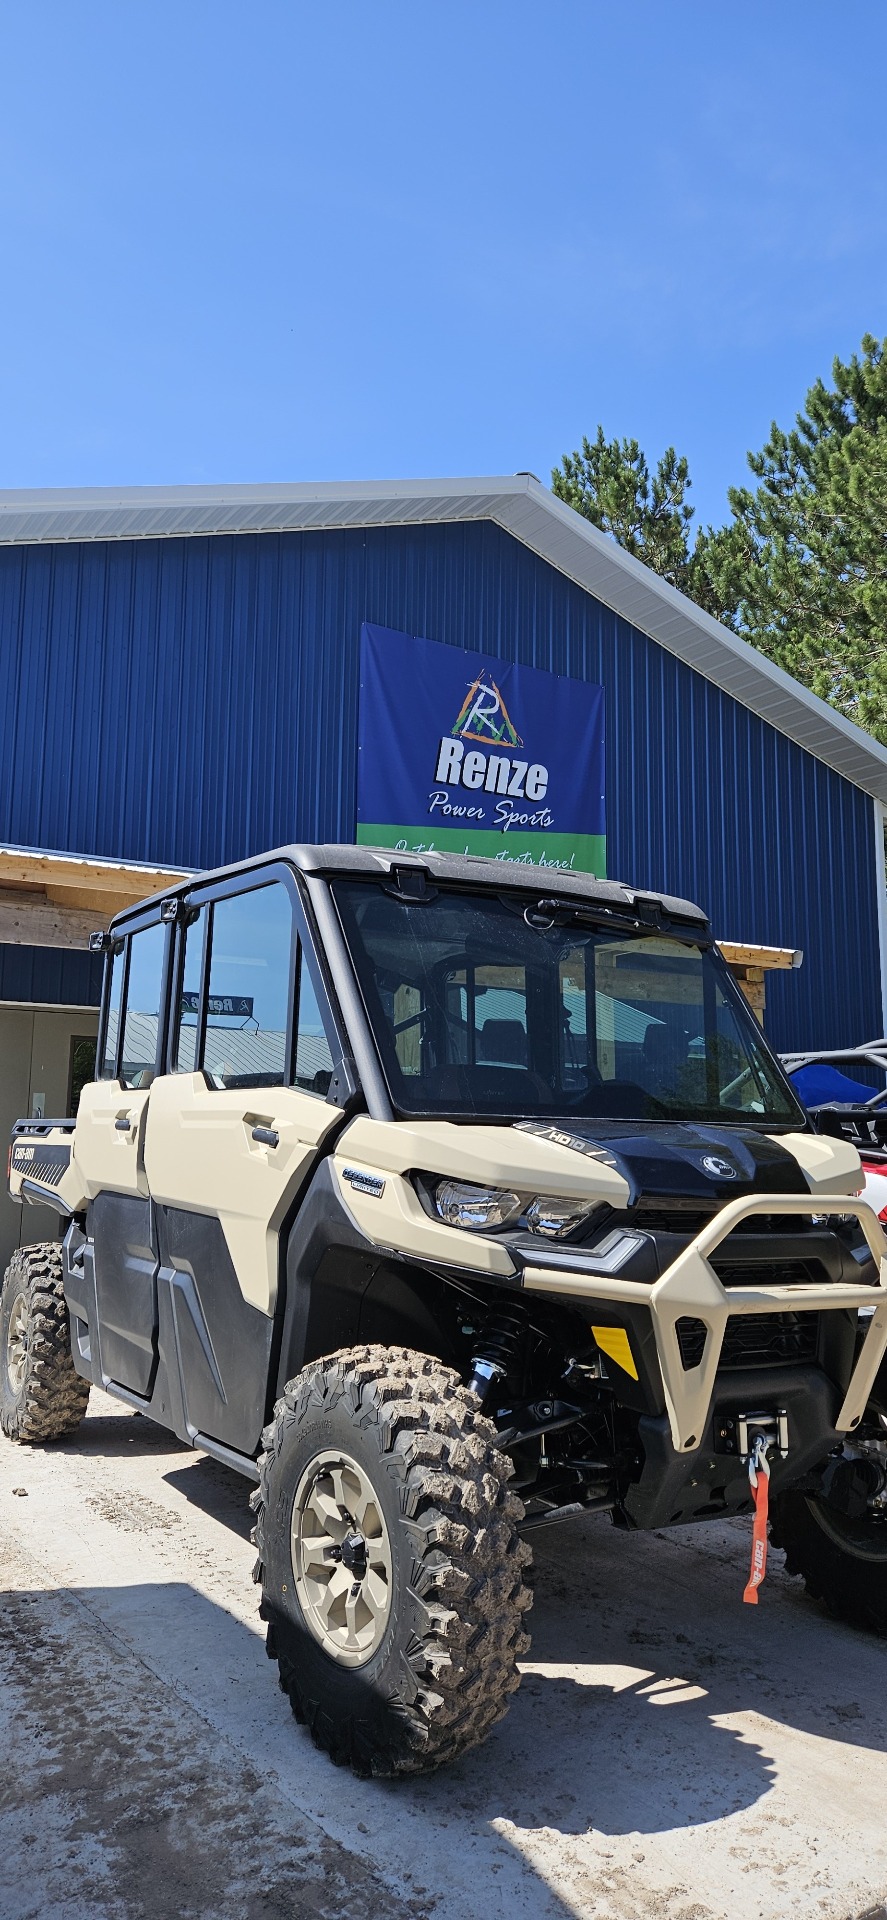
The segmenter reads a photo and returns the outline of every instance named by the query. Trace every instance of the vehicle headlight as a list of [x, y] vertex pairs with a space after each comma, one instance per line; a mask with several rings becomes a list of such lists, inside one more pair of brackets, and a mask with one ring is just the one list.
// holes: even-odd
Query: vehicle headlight
[[478, 1230], [501, 1226], [521, 1213], [524, 1204], [522, 1198], [512, 1191], [447, 1180], [437, 1186], [434, 1196], [435, 1207], [441, 1219], [455, 1227]]
[[526, 1221], [530, 1231], [548, 1237], [560, 1237], [575, 1228], [594, 1211], [599, 1202], [541, 1195], [534, 1198], [526, 1210]]

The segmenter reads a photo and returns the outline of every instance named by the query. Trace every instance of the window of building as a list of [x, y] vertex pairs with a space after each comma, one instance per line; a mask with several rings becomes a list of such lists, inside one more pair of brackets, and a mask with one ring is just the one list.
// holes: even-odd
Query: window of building
[[83, 1087], [96, 1079], [96, 1036], [74, 1036], [70, 1040], [68, 1095], [65, 1111], [69, 1117], [76, 1118]]

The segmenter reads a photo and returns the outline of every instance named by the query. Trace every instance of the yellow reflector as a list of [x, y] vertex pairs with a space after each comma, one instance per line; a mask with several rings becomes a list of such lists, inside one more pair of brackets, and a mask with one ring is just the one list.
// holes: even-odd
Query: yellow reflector
[[600, 1350], [635, 1380], [639, 1378], [626, 1331], [622, 1328], [592, 1326], [592, 1333]]

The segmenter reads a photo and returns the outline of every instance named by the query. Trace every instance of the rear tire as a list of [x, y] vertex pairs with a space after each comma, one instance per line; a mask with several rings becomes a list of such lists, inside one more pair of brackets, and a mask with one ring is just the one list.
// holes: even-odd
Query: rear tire
[[787, 1492], [775, 1501], [771, 1531], [772, 1544], [785, 1549], [787, 1573], [803, 1577], [810, 1597], [824, 1603], [833, 1615], [882, 1634], [887, 1633], [887, 1519], [849, 1520], [828, 1507], [828, 1503], [797, 1492]]
[[54, 1440], [75, 1430], [84, 1416], [89, 1396], [89, 1385], [75, 1371], [71, 1354], [69, 1317], [63, 1289], [61, 1247], [56, 1242], [20, 1247], [12, 1256], [0, 1290], [0, 1428], [14, 1442], [32, 1444]]
[[496, 1448], [496, 1431], [454, 1373], [435, 1359], [402, 1349], [364, 1346], [313, 1363], [287, 1387], [263, 1436], [255, 1534], [269, 1657], [278, 1661], [280, 1684], [317, 1746], [361, 1776], [387, 1777], [432, 1770], [481, 1742], [504, 1713], [519, 1682], [517, 1662], [530, 1648], [522, 1623], [532, 1599], [523, 1578], [531, 1553], [516, 1533], [524, 1509], [507, 1487], [512, 1465]]

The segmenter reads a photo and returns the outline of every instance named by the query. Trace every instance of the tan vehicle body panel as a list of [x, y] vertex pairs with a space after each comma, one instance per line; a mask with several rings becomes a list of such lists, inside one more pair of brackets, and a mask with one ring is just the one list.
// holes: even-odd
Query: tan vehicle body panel
[[798, 1133], [773, 1136], [775, 1143], [791, 1153], [800, 1166], [811, 1192], [825, 1194], [842, 1193], [857, 1196], [862, 1190], [864, 1177], [858, 1152], [850, 1142], [829, 1136]]
[[389, 1123], [359, 1116], [350, 1124], [339, 1144], [339, 1150], [353, 1155], [374, 1170], [400, 1172], [418, 1168], [456, 1179], [514, 1189], [519, 1192], [554, 1194], [564, 1197], [594, 1195], [618, 1208], [629, 1204], [628, 1182], [602, 1158], [577, 1153], [576, 1148], [524, 1131], [511, 1123], [478, 1125], [419, 1119]]
[[[361, 1229], [374, 1244], [435, 1261], [453, 1263], [492, 1275], [508, 1276], [515, 1270], [507, 1248], [490, 1236], [454, 1228], [428, 1215], [407, 1175], [412, 1169], [530, 1195], [539, 1193], [597, 1198], [615, 1207], [627, 1206], [630, 1190], [623, 1176], [605, 1163], [509, 1125], [477, 1126], [422, 1120], [381, 1122], [359, 1115], [339, 1139], [333, 1165], [343, 1199]], [[346, 1178], [346, 1168], [381, 1174], [385, 1182], [381, 1196], [358, 1191]]]
[[[253, 1306], [271, 1315], [277, 1299], [280, 1226], [323, 1138], [342, 1116], [321, 1098], [292, 1088], [213, 1089], [200, 1073], [161, 1076], [152, 1084], [145, 1142], [145, 1167], [150, 1193], [158, 1203], [219, 1218], [243, 1296]], [[280, 1136], [277, 1148], [252, 1140], [253, 1127], [273, 1129]]]
[[93, 1199], [103, 1191], [137, 1195], [146, 1199], [150, 1194], [144, 1162], [144, 1138], [150, 1090], [125, 1088], [119, 1080], [103, 1080], [87, 1084], [82, 1090], [73, 1140], [72, 1166], [76, 1166], [85, 1199]]
[[31, 1140], [26, 1136], [17, 1138], [10, 1162], [8, 1190], [12, 1199], [22, 1199], [22, 1181], [30, 1178], [42, 1183], [40, 1160], [43, 1148], [66, 1147], [72, 1150], [72, 1159], [60, 1178], [52, 1182], [51, 1191], [58, 1195], [64, 1207], [71, 1213], [82, 1211], [86, 1200], [82, 1176], [73, 1156], [74, 1135], [69, 1128], [53, 1127]]
[[516, 1269], [506, 1247], [485, 1234], [455, 1229], [425, 1212], [410, 1180], [399, 1174], [384, 1173], [381, 1193], [366, 1193], [352, 1186], [347, 1176], [349, 1169], [375, 1172], [366, 1159], [341, 1151], [334, 1156], [332, 1165], [343, 1203], [369, 1241], [377, 1247], [436, 1262], [468, 1268], [491, 1277], [510, 1277]]
[[[604, 1202], [616, 1209], [627, 1207], [631, 1194], [625, 1178], [602, 1159], [509, 1125], [476, 1126], [421, 1120], [386, 1123], [359, 1116], [339, 1139], [333, 1163], [343, 1200], [368, 1238], [376, 1245], [435, 1260], [452, 1262], [492, 1274], [510, 1275], [514, 1267], [506, 1248], [490, 1236], [453, 1228], [426, 1213], [407, 1174], [414, 1170], [512, 1190], [524, 1195], [546, 1194]], [[773, 1136], [798, 1161], [811, 1193], [858, 1195], [863, 1178], [857, 1151], [843, 1140], [799, 1134]], [[354, 1188], [345, 1173], [349, 1168], [382, 1175], [386, 1183], [380, 1196]]]
[[[73, 1213], [103, 1190], [154, 1197], [160, 1203], [219, 1217], [244, 1298], [264, 1312], [273, 1313], [277, 1292], [279, 1226], [322, 1140], [339, 1115], [318, 1097], [291, 1088], [218, 1090], [208, 1087], [201, 1074], [161, 1076], [149, 1090], [123, 1088], [118, 1081], [95, 1082], [84, 1088], [74, 1136], [59, 1129], [43, 1137], [46, 1143], [73, 1143], [72, 1161], [56, 1190]], [[534, 1194], [580, 1197], [624, 1208], [630, 1193], [623, 1175], [600, 1159], [510, 1125], [476, 1126], [425, 1120], [382, 1122], [359, 1115], [341, 1135], [332, 1164], [344, 1203], [372, 1244], [506, 1278], [515, 1270], [507, 1249], [493, 1237], [452, 1228], [426, 1213], [408, 1176], [412, 1170]], [[849, 1142], [804, 1134], [781, 1134], [777, 1141], [797, 1159], [812, 1193], [857, 1195], [862, 1183], [859, 1155]], [[359, 1191], [346, 1175], [351, 1168], [383, 1176], [380, 1195]], [[255, 1125], [276, 1130], [280, 1143], [275, 1149], [251, 1139]], [[9, 1190], [20, 1191], [22, 1173], [14, 1168]]]

